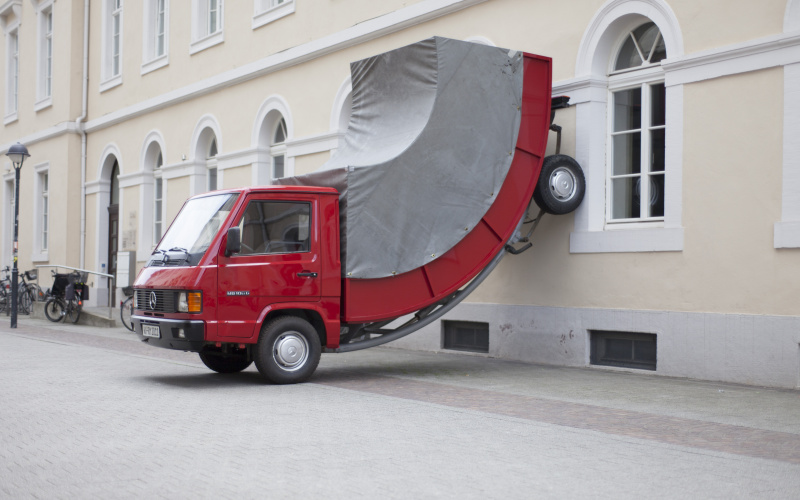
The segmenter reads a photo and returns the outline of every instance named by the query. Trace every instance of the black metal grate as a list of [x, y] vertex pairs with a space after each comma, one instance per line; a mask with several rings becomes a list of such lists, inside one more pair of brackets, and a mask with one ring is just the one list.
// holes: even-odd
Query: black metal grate
[[488, 323], [469, 322], [459, 321], [443, 321], [443, 348], [448, 349], [474, 352], [485, 353], [489, 353], [489, 328]]
[[[172, 290], [161, 290], [135, 289], [137, 308], [143, 310], [164, 313], [169, 313], [176, 312], [176, 292]], [[151, 307], [153, 297], [154, 298], [155, 307]]]
[[657, 367], [657, 334], [630, 332], [608, 331], [591, 331], [591, 348], [590, 363], [595, 365], [623, 367], [628, 368], [651, 370], [655, 371]]

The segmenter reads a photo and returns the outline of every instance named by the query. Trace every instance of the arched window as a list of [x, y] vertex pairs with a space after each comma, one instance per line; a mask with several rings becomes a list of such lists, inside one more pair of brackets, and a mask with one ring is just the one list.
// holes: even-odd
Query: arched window
[[612, 223], [654, 221], [663, 220], [665, 203], [665, 163], [666, 95], [663, 72], [659, 62], [667, 57], [666, 49], [661, 33], [655, 23], [649, 22], [636, 27], [626, 35], [610, 66], [609, 81], [610, 98], [609, 103], [610, 124], [608, 145], [609, 151], [607, 222]]
[[163, 181], [161, 169], [163, 165], [163, 156], [161, 151], [159, 150], [157, 159], [153, 167], [154, 183], [153, 230], [153, 245], [156, 245], [163, 235]]
[[272, 140], [270, 150], [270, 154], [272, 158], [272, 178], [275, 179], [285, 177], [285, 166], [286, 144], [285, 144], [287, 136], [285, 119], [281, 117], [276, 124], [275, 129], [272, 135]]
[[217, 142], [215, 137], [213, 137], [209, 146], [208, 151], [206, 156], [208, 172], [207, 179], [207, 190], [212, 191], [218, 189], [217, 183], [218, 179], [217, 172], [217, 161], [216, 157], [218, 153], [217, 146]]

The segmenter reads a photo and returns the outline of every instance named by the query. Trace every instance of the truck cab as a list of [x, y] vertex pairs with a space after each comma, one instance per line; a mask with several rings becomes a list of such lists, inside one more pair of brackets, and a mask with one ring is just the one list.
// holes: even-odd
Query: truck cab
[[142, 341], [155, 346], [199, 353], [205, 364], [215, 371], [239, 371], [257, 359], [256, 347], [267, 326], [289, 321], [293, 334], [276, 339], [278, 352], [265, 353], [272, 370], [285, 371], [314, 362], [309, 374], [316, 368], [322, 346], [336, 348], [339, 342], [341, 291], [339, 244], [339, 193], [332, 188], [270, 186], [213, 192], [189, 198], [135, 281], [133, 321], [135, 331]]

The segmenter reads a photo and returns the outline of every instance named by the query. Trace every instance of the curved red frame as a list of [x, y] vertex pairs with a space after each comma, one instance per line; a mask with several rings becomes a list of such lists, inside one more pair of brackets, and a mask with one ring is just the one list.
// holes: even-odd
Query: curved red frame
[[510, 170], [494, 203], [473, 230], [453, 248], [439, 258], [419, 268], [396, 276], [376, 279], [344, 279], [343, 291], [342, 320], [347, 323], [365, 323], [395, 318], [420, 310], [441, 300], [458, 290], [478, 274], [503, 247], [512, 235], [529, 204], [540, 173], [545, 152], [550, 121], [552, 69], [552, 60], [547, 57], [525, 53], [521, 121], [516, 149]]

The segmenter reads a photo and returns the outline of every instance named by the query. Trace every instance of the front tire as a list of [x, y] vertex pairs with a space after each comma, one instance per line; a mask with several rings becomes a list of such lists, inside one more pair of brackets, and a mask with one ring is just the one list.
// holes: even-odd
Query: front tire
[[577, 209], [584, 197], [586, 184], [583, 172], [576, 160], [569, 156], [560, 154], [546, 157], [543, 161], [542, 169], [533, 196], [534, 200], [541, 209], [550, 214], [561, 215], [569, 213]]
[[45, 304], [45, 314], [48, 320], [55, 322], [60, 322], [64, 317], [64, 312], [65, 306], [64, 302], [60, 299], [56, 298], [50, 298]]
[[238, 373], [249, 367], [252, 362], [246, 354], [240, 355], [227, 355], [217, 352], [200, 352], [199, 356], [202, 362], [210, 369], [220, 374]]
[[321, 344], [319, 336], [313, 326], [304, 319], [294, 316], [284, 316], [275, 319], [264, 325], [260, 334], [256, 350], [255, 359], [256, 366], [263, 377], [276, 384], [291, 384], [306, 381], [315, 371], [321, 357]]

